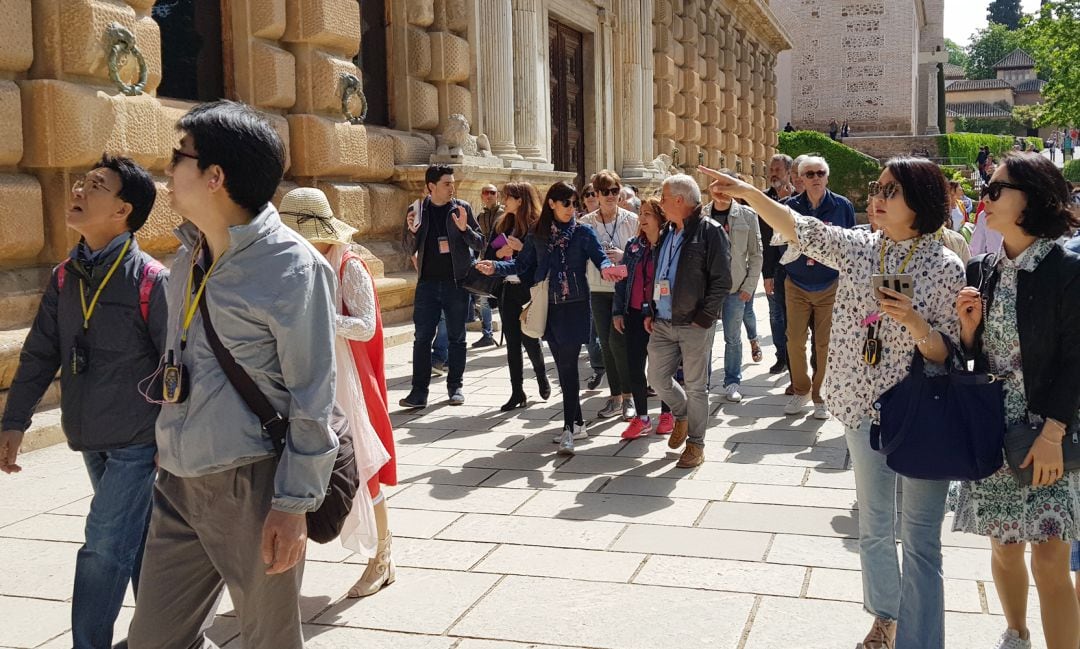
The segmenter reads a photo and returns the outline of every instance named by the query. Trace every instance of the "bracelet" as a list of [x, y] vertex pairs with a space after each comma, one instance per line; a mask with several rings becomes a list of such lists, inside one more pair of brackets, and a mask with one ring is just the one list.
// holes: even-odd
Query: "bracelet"
[[917, 347], [927, 343], [934, 332], [933, 326], [930, 326], [926, 334], [919, 338], [915, 339], [914, 343]]

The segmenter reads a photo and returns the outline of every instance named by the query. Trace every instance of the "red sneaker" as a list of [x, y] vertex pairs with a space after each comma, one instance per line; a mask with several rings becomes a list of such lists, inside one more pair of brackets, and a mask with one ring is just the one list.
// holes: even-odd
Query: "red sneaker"
[[635, 417], [621, 435], [621, 438], [625, 440], [632, 440], [649, 434], [651, 427], [651, 422], [648, 418], [644, 420], [639, 417]]
[[662, 413], [659, 418], [659, 421], [655, 432], [659, 435], [663, 435], [670, 434], [674, 429], [674, 425], [675, 421], [673, 415], [670, 413]]

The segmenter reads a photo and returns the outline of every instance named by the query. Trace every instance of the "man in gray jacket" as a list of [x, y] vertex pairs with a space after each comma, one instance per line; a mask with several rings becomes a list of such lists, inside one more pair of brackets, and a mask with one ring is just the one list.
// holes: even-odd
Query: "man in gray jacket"
[[139, 573], [155, 475], [154, 423], [160, 407], [140, 396], [140, 382], [154, 375], [163, 351], [167, 324], [165, 293], [166, 274], [160, 264], [140, 250], [133, 234], [143, 226], [155, 201], [156, 187], [150, 173], [129, 159], [105, 155], [72, 189], [65, 222], [82, 236], [68, 259], [53, 270], [34, 321], [21, 350], [19, 365], [9, 391], [0, 432], [0, 470], [10, 474], [21, 470], [16, 457], [36, 406], [60, 370], [62, 427], [70, 448], [82, 453], [94, 493], [86, 521], [84, 542], [77, 554], [71, 610], [72, 644], [76, 649], [110, 649], [112, 633], [129, 581], [139, 594]]
[[[702, 211], [702, 215], [718, 222], [727, 234], [730, 242], [732, 282], [729, 295], [725, 299], [721, 316], [725, 342], [724, 365], [724, 397], [730, 402], [741, 402], [742, 327], [746, 318], [747, 306], [751, 305], [762, 270], [763, 254], [761, 235], [756, 212], [710, 186], [709, 193], [712, 200]], [[753, 349], [758, 350], [756, 336], [756, 321], [751, 310], [748, 321], [753, 323], [754, 334], [750, 338]], [[738, 176], [729, 170], [721, 171], [732, 177]]]
[[[227, 585], [237, 613], [244, 646], [250, 649], [295, 649], [303, 647], [299, 603], [307, 529], [305, 514], [321, 505], [335, 460], [338, 441], [328, 424], [334, 392], [334, 272], [316, 250], [282, 223], [270, 201], [283, 173], [284, 145], [264, 116], [244, 104], [222, 101], [196, 106], [177, 123], [183, 136], [167, 170], [173, 208], [187, 219], [176, 231], [181, 242], [168, 295], [170, 322], [165, 368], [188, 375], [175, 381], [156, 425], [161, 469], [154, 493], [154, 506], [144, 559], [143, 582], [129, 634], [130, 649], [213, 647], [203, 632], [215, 609], [223, 586]], [[217, 336], [273, 406], [291, 424], [280, 458], [260, 421], [230, 383], [209, 344], [207, 315]]]

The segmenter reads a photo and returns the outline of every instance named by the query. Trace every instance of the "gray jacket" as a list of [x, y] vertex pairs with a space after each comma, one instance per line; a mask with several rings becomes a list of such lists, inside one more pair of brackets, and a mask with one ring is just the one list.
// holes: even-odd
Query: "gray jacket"
[[[144, 265], [153, 259], [140, 251], [135, 239], [111, 279], [104, 288], [85, 332], [79, 295], [81, 278], [91, 299], [128, 239], [129, 234], [117, 238], [101, 250], [87, 269], [77, 258], [78, 246], [65, 263], [64, 287], [59, 289], [58, 272], [54, 270], [20, 354], [19, 366], [10, 388], [2, 422], [2, 429], [25, 431], [30, 427], [33, 411], [60, 369], [61, 393], [61, 423], [70, 448], [79, 451], [100, 451], [153, 442], [158, 406], [147, 402], [138, 392], [139, 382], [154, 374], [163, 352], [167, 322], [165, 290], [168, 274], [163, 271], [157, 277], [151, 291], [147, 320], [143, 319], [139, 304]], [[86, 353], [86, 369], [73, 375], [71, 354], [77, 337]]]
[[[762, 241], [756, 211], [733, 200], [732, 202], [726, 227], [731, 247], [731, 294], [745, 291], [753, 295], [755, 292], [762, 273], [763, 257]], [[713, 213], [713, 206], [711, 202], [702, 209], [702, 215], [717, 220]]]
[[[339, 444], [328, 423], [334, 395], [335, 276], [327, 261], [303, 239], [282, 224], [275, 208], [269, 204], [249, 224], [231, 227], [229, 247], [219, 257], [203, 294], [217, 335], [280, 413], [291, 420], [287, 443], [276, 470], [273, 508], [294, 513], [316, 510], [325, 494]], [[230, 384], [207, 341], [201, 316], [197, 311], [188, 329], [186, 346], [181, 355], [180, 326], [193, 250], [199, 243], [200, 232], [187, 221], [175, 231], [181, 242], [168, 292], [170, 327], [167, 346], [182, 361], [190, 377], [188, 398], [181, 403], [163, 405], [157, 424], [160, 467], [176, 476], [193, 477], [212, 474], [274, 456], [273, 444], [256, 417]]]

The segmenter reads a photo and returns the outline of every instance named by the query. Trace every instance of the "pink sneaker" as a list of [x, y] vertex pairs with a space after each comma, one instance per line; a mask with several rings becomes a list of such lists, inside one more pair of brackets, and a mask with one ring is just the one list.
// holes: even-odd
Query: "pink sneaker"
[[635, 417], [621, 435], [621, 438], [625, 440], [632, 440], [649, 434], [651, 426], [651, 421], [647, 418], [643, 420], [639, 417]]
[[659, 421], [655, 432], [659, 435], [665, 435], [673, 432], [675, 420], [671, 413], [662, 413], [659, 418]]

